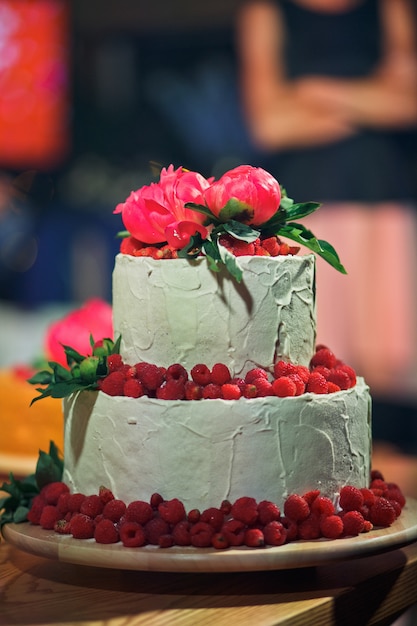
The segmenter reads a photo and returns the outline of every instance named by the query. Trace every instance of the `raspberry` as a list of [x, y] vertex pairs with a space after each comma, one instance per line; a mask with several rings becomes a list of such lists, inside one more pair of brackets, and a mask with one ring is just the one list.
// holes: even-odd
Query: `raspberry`
[[372, 470], [371, 473], [371, 481], [378, 479], [384, 481], [384, 478], [382, 474], [379, 470]]
[[398, 517], [399, 517], [401, 513], [402, 509], [401, 505], [395, 500], [388, 499], [395, 512], [397, 518]]
[[199, 385], [204, 386], [210, 383], [211, 379], [211, 374], [209, 368], [204, 364], [196, 364], [191, 370], [191, 376], [194, 382]]
[[287, 538], [287, 531], [282, 523], [278, 521], [271, 521], [264, 527], [263, 531], [265, 543], [268, 545], [278, 546], [282, 545], [286, 542]]
[[257, 393], [257, 397], [263, 397], [270, 396], [274, 395], [272, 384], [264, 377], [257, 377], [252, 383], [256, 388]]
[[221, 504], [220, 509], [225, 516], [230, 515], [232, 507], [232, 505], [230, 501], [226, 499], [224, 500], [223, 500]]
[[116, 543], [120, 540], [119, 533], [113, 522], [109, 519], [101, 519], [96, 526], [94, 532], [94, 538], [97, 543], [104, 544], [109, 544]]
[[69, 493], [69, 488], [65, 483], [56, 481], [48, 484], [43, 487], [40, 494], [45, 500], [47, 504], [52, 505], [57, 505], [60, 495], [65, 493]]
[[169, 548], [173, 546], [174, 544], [174, 540], [172, 534], [164, 534], [159, 537], [158, 544], [160, 548]]
[[255, 547], [253, 548], [261, 547], [265, 545], [265, 538], [263, 533], [261, 529], [255, 528], [251, 528], [246, 531], [244, 537], [244, 544], [249, 547]]
[[348, 365], [347, 365], [343, 363], [338, 366], [338, 370], [340, 370], [348, 374], [351, 383], [350, 386], [351, 387], [355, 386], [357, 381], [356, 377], [356, 373], [354, 369]]
[[264, 239], [261, 242], [262, 247], [271, 255], [269, 256], [278, 256], [280, 252], [280, 244], [276, 236], [272, 236]]
[[187, 515], [187, 520], [191, 523], [197, 523], [200, 519], [201, 514], [199, 510], [197, 509], [193, 509], [189, 511]]
[[52, 505], [45, 505], [42, 510], [39, 521], [40, 525], [43, 529], [49, 530], [53, 529], [55, 524], [60, 518], [60, 514], [56, 506]]
[[125, 383], [123, 389], [123, 395], [134, 398], [138, 398], [145, 395], [145, 391], [140, 381], [133, 378], [129, 378]]
[[168, 501], [164, 501], [159, 505], [158, 510], [159, 514], [164, 521], [171, 524], [175, 524], [185, 519], [186, 517], [186, 512], [183, 503], [179, 499], [175, 498]]
[[[295, 381], [288, 376], [282, 376], [273, 381], [272, 386], [272, 390], [274, 394], [278, 397], [286, 397], [293, 396], [297, 395], [297, 386]], [[304, 389], [304, 385], [301, 380], [299, 379], [301, 382]]]
[[337, 359], [333, 353], [327, 348], [319, 348], [313, 356], [310, 362], [310, 366], [314, 368], [318, 365], [323, 365], [331, 370], [334, 366], [335, 367]]
[[105, 504], [110, 501], [114, 499], [114, 496], [111, 490], [104, 486], [100, 486], [99, 491], [99, 496], [104, 505]]
[[123, 363], [123, 362], [122, 358], [120, 354], [113, 354], [108, 356], [107, 357], [106, 361], [107, 365], [107, 369], [109, 373], [115, 372], [116, 371], [122, 367]]
[[368, 507], [372, 506], [375, 502], [376, 498], [373, 492], [369, 489], [365, 488], [361, 488], [360, 490], [362, 494], [363, 498], [363, 501], [364, 505]]
[[287, 376], [291, 374], [293, 374], [297, 372], [297, 367], [291, 363], [281, 360], [274, 364], [274, 376], [276, 379], [281, 377], [282, 376]]
[[268, 379], [268, 375], [266, 371], [261, 368], [253, 368], [247, 372], [244, 379], [246, 384], [252, 384], [255, 379], [259, 378], [263, 378]]
[[79, 493], [75, 493], [70, 495], [67, 502], [68, 510], [69, 512], [74, 513], [80, 512], [81, 505], [84, 500], [87, 497], [83, 494]]
[[171, 378], [165, 381], [156, 391], [156, 398], [164, 400], [183, 400], [185, 397], [185, 386], [184, 382], [180, 379]]
[[308, 517], [300, 522], [298, 528], [298, 535], [300, 539], [305, 540], [311, 540], [316, 539], [320, 537], [320, 517], [315, 514], [310, 514]]
[[296, 391], [295, 395], [297, 396], [302, 395], [305, 391], [305, 386], [306, 384], [302, 378], [297, 374], [291, 374], [287, 377], [296, 384]]
[[330, 381], [328, 381], [327, 388], [327, 392], [328, 394], [337, 392], [341, 391], [341, 388], [336, 384]]
[[46, 503], [43, 497], [39, 494], [33, 498], [30, 509], [27, 515], [27, 518], [29, 522], [35, 525], [39, 525], [42, 512], [44, 507], [45, 507]]
[[380, 479], [373, 479], [370, 486], [371, 490], [377, 490], [381, 492], [381, 493], [385, 495], [387, 493], [388, 489], [387, 483], [384, 480]]
[[169, 534], [169, 524], [160, 517], [154, 517], [148, 522], [146, 524], [144, 528], [146, 538], [148, 543], [155, 545], [159, 545], [159, 537], [162, 535]]
[[390, 502], [386, 498], [382, 497], [377, 497], [375, 504], [370, 507], [369, 514], [370, 522], [375, 526], [388, 527], [394, 522], [396, 518], [396, 514], [395, 510]]
[[236, 400], [238, 399], [243, 395], [239, 386], [235, 384], [226, 383], [221, 386], [221, 391], [223, 399], [228, 400]]
[[243, 396], [248, 399], [257, 397], [257, 389], [255, 385], [253, 384], [246, 384], [244, 388], [243, 389]]
[[269, 501], [265, 500], [260, 502], [257, 506], [258, 516], [258, 520], [260, 524], [265, 525], [273, 521], [278, 521], [280, 518], [280, 511], [277, 505]]
[[317, 394], [328, 394], [328, 384], [326, 378], [321, 374], [317, 372], [312, 372], [309, 377], [306, 387], [306, 391]]
[[153, 493], [150, 499], [150, 504], [152, 508], [152, 509], [157, 510], [159, 506], [164, 500], [162, 496], [158, 493]]
[[233, 243], [232, 247], [230, 251], [236, 256], [253, 256], [255, 253], [255, 247], [253, 243], [248, 243], [244, 241], [236, 239], [233, 239]]
[[202, 548], [211, 546], [212, 538], [214, 534], [214, 528], [209, 524], [201, 521], [196, 524], [192, 526], [190, 532], [191, 538], [191, 542], [193, 546]]
[[122, 239], [120, 246], [120, 252], [123, 254], [134, 256], [137, 251], [144, 247], [144, 244], [132, 236], [129, 236]]
[[77, 539], [88, 539], [94, 537], [94, 531], [95, 527], [94, 520], [90, 517], [81, 513], [77, 513], [71, 518], [70, 525], [70, 531], [73, 537]]
[[405, 506], [406, 500], [401, 490], [398, 486], [398, 485], [392, 483], [388, 483], [388, 487], [387, 492], [385, 497], [389, 500], [391, 501], [392, 500], [397, 502], [400, 506], [402, 508]]
[[284, 503], [284, 512], [285, 516], [292, 520], [297, 522], [301, 521], [305, 519], [309, 516], [310, 512], [310, 508], [306, 500], [302, 497], [296, 494], [293, 494], [288, 496]]
[[320, 530], [323, 537], [330, 539], [336, 539], [342, 536], [344, 527], [343, 522], [340, 516], [336, 515], [330, 515], [325, 517], [320, 520]]
[[221, 363], [217, 363], [212, 367], [211, 374], [211, 383], [221, 386], [227, 383], [231, 380], [231, 376], [229, 368], [225, 364]]
[[92, 518], [94, 518], [98, 515], [102, 513], [104, 506], [103, 502], [98, 495], [90, 495], [85, 498], [81, 504], [80, 509], [80, 513], [87, 515]]
[[137, 374], [140, 381], [144, 386], [144, 387], [150, 391], [154, 391], [161, 386], [165, 379], [164, 372], [157, 366], [153, 364], [147, 363], [136, 363]]
[[172, 534], [175, 544], [181, 546], [186, 546], [191, 545], [191, 536], [190, 532], [191, 526], [190, 522], [184, 520], [177, 523], [172, 530]]
[[317, 497], [320, 496], [320, 490], [312, 490], [302, 495], [303, 499], [305, 499], [309, 506], [310, 508], [312, 504]]
[[186, 369], [180, 364], [173, 364], [168, 367], [166, 371], [166, 380], [174, 379], [175, 380], [179, 380], [185, 383], [188, 379], [188, 373]]
[[364, 528], [362, 532], [369, 532], [373, 529], [373, 525], [372, 524], [369, 520], [365, 520], [364, 523]]
[[117, 499], [113, 499], [105, 505], [102, 513], [104, 518], [112, 521], [113, 522], [118, 522], [125, 513], [126, 509], [126, 504], [121, 500]]
[[313, 368], [311, 374], [312, 372], [316, 373], [320, 373], [327, 381], [330, 374], [330, 369], [324, 366], [317, 366]]
[[184, 386], [185, 392], [185, 400], [201, 400], [203, 396], [203, 387], [195, 382], [190, 380], [187, 380]]
[[245, 529], [245, 524], [241, 521], [236, 519], [232, 519], [226, 521], [223, 525], [221, 532], [230, 546], [237, 546], [242, 545], [244, 541]]
[[113, 396], [121, 396], [123, 395], [125, 380], [125, 376], [123, 372], [119, 370], [109, 373], [101, 382], [100, 387], [102, 392], [108, 395]]
[[215, 531], [219, 531], [221, 529], [224, 522], [224, 515], [221, 510], [214, 507], [210, 507], [201, 513], [199, 521], [207, 523], [211, 525]]
[[150, 504], [143, 501], [138, 500], [130, 503], [127, 507], [125, 513], [125, 520], [131, 522], [135, 522], [142, 525], [147, 523], [153, 516], [153, 510]]
[[328, 381], [329, 381], [339, 386], [341, 390], [348, 390], [351, 386], [351, 380], [347, 372], [337, 368], [331, 370], [329, 374]]
[[304, 383], [305, 384], [307, 383], [310, 375], [310, 370], [305, 366], [301, 365], [297, 365], [295, 368], [295, 372], [294, 373], [300, 377]]
[[296, 540], [298, 536], [298, 526], [296, 522], [286, 517], [282, 517], [281, 520], [282, 525], [283, 525], [286, 532], [286, 541], [290, 542]]
[[146, 538], [144, 530], [142, 526], [138, 523], [134, 521], [127, 521], [122, 524], [119, 531], [120, 539], [125, 547], [140, 547], [146, 544]]
[[257, 504], [255, 499], [250, 497], [241, 497], [234, 502], [231, 509], [231, 514], [233, 518], [242, 522], [247, 525], [252, 525], [257, 521], [258, 515]]
[[345, 511], [360, 510], [364, 502], [364, 498], [363, 495], [359, 489], [353, 486], [343, 486], [340, 492], [339, 503], [341, 508]]
[[229, 548], [230, 544], [225, 536], [222, 532], [215, 532], [212, 537], [211, 543], [214, 548], [217, 549], [224, 549]]
[[355, 536], [362, 532], [364, 528], [364, 519], [362, 515], [358, 510], [352, 510], [345, 513], [342, 518], [344, 534], [346, 536]]
[[335, 508], [333, 502], [329, 498], [322, 496], [318, 496], [312, 503], [310, 508], [312, 513], [319, 515], [329, 516], [335, 514]]
[[222, 397], [222, 394], [221, 387], [212, 383], [207, 384], [203, 389], [203, 398], [206, 399], [217, 399]]
[[60, 519], [55, 523], [54, 528], [54, 532], [55, 532], [59, 534], [71, 534], [71, 531], [70, 522], [64, 519]]

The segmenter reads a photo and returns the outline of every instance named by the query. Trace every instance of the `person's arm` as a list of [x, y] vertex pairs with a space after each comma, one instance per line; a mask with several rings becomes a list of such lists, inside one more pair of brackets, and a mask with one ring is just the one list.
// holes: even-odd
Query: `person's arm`
[[266, 1], [248, 2], [240, 13], [237, 25], [238, 47], [240, 63], [241, 90], [244, 110], [250, 134], [255, 144], [264, 149], [271, 150], [328, 143], [350, 135], [356, 131], [344, 109], [322, 98], [310, 100], [297, 91], [297, 83], [286, 80], [283, 62], [283, 47], [286, 36], [280, 12], [276, 6]]

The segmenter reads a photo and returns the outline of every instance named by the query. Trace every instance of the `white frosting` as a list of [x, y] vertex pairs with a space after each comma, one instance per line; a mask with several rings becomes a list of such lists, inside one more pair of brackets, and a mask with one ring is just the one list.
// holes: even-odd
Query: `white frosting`
[[156, 491], [167, 499], [179, 497], [188, 509], [220, 505], [223, 499], [234, 500], [241, 496], [251, 496], [258, 500], [269, 499], [281, 506], [288, 493], [303, 493], [311, 489], [318, 489], [333, 499], [344, 484], [366, 486], [369, 480], [371, 435], [369, 389], [361, 378], [355, 388], [327, 395], [305, 394], [298, 397], [284, 398], [270, 397], [245, 400], [166, 401], [146, 398], [111, 397], [100, 392], [81, 392], [64, 400], [65, 423], [65, 462], [64, 479], [73, 492], [95, 493], [102, 484], [112, 489], [116, 497], [128, 502], [138, 499], [148, 499]]
[[113, 316], [115, 336], [122, 335], [121, 353], [128, 364], [145, 361], [164, 366], [180, 363], [189, 370], [199, 362], [211, 367], [217, 362], [226, 363], [237, 376], [256, 366], [271, 367], [279, 358], [307, 365], [314, 351], [316, 327], [315, 320], [315, 256], [240, 257], [238, 261], [243, 271], [244, 279], [239, 285], [226, 271], [216, 273], [210, 270], [204, 257], [192, 262], [185, 260], [156, 260], [119, 254], [116, 258], [113, 280]]

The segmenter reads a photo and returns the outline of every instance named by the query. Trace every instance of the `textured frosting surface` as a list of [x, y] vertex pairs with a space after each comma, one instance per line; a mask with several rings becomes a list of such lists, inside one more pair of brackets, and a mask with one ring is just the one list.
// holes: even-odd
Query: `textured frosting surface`
[[128, 502], [138, 499], [148, 499], [156, 491], [167, 499], [179, 497], [188, 509], [220, 505], [223, 499], [233, 500], [242, 496], [273, 500], [280, 506], [289, 493], [303, 493], [311, 489], [318, 489], [333, 499], [344, 484], [367, 487], [370, 473], [371, 423], [369, 389], [361, 378], [351, 390], [325, 395], [305, 394], [298, 397], [284, 398], [270, 397], [247, 400], [165, 401], [147, 398], [112, 397], [99, 392], [80, 392], [64, 400], [65, 426], [65, 460], [64, 479], [73, 492], [96, 493], [102, 484], [112, 489], [116, 497]]
[[119, 254], [116, 258], [113, 280], [113, 316], [115, 336], [122, 335], [121, 353], [126, 363], [146, 361], [163, 366], [180, 363], [189, 370], [198, 363], [204, 363], [210, 367], [217, 362], [225, 362], [237, 376], [256, 366], [271, 367], [276, 360], [283, 359], [307, 365], [314, 351], [316, 330], [315, 305], [315, 256], [241, 257], [237, 260], [244, 271], [244, 280], [239, 284], [225, 272], [216, 273], [209, 270], [206, 260], [202, 258], [190, 263], [186, 260], [156, 260]]

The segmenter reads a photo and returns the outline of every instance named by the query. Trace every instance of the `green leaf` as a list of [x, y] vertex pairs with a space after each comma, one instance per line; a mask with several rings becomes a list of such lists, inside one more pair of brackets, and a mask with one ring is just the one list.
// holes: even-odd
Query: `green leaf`
[[233, 197], [228, 200], [228, 201], [224, 207], [220, 210], [219, 215], [219, 220], [223, 223], [229, 222], [234, 220], [239, 221], [247, 221], [253, 217], [254, 211], [252, 207]]
[[84, 360], [87, 356], [81, 354], [69, 346], [63, 345], [64, 350], [67, 358], [67, 362], [70, 366], [73, 362], [78, 363], [79, 363]]
[[116, 234], [116, 238], [127, 238], [127, 237], [131, 236], [129, 231], [125, 230], [124, 231], [120, 231]]
[[27, 515], [29, 512], [30, 508], [26, 506], [19, 505], [14, 512], [13, 517], [13, 521], [14, 523], [18, 523], [25, 522], [27, 519]]
[[47, 484], [61, 480], [63, 467], [61, 463], [57, 463], [56, 459], [50, 455], [40, 450], [35, 473], [37, 486], [40, 490]]
[[318, 240], [310, 230], [306, 229], [303, 225], [294, 223], [288, 223], [281, 227], [278, 234], [280, 236], [284, 236], [306, 247], [320, 256], [341, 273], [346, 274], [346, 270], [342, 264], [334, 248], [327, 242], [323, 240]]
[[61, 380], [70, 380], [72, 376], [71, 371], [64, 367], [60, 364], [55, 362], [49, 362], [48, 364], [51, 368], [53, 372], [54, 376], [54, 380], [53, 382]]
[[187, 208], [196, 211], [205, 215], [209, 218], [210, 223], [215, 223], [215, 224], [220, 222], [216, 215], [212, 213], [210, 209], [207, 206], [196, 203], [189, 202], [184, 205], [186, 209]]
[[294, 204], [290, 207], [286, 209], [286, 220], [288, 221], [297, 219], [301, 219], [311, 214], [317, 210], [321, 206], [320, 203], [312, 202], [307, 202], [301, 203]]
[[223, 224], [224, 231], [231, 235], [237, 239], [250, 243], [254, 242], [260, 235], [260, 231], [240, 222], [232, 220]]
[[52, 371], [46, 370], [42, 370], [33, 375], [30, 379], [29, 377], [28, 382], [31, 384], [35, 384], [46, 385], [53, 381], [53, 375]]

